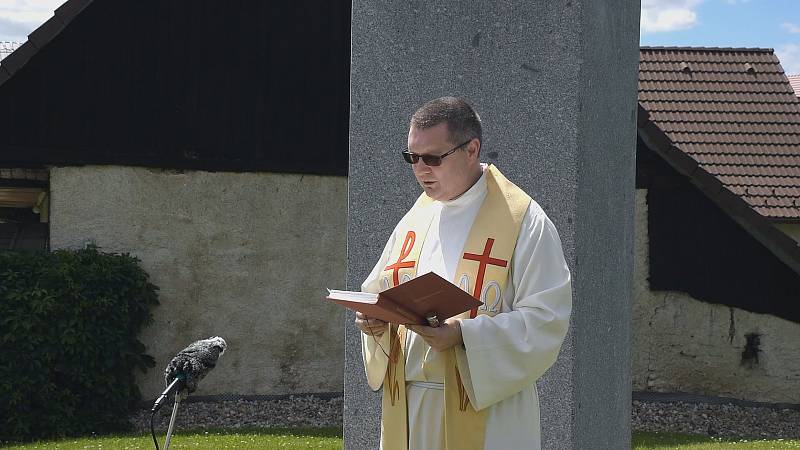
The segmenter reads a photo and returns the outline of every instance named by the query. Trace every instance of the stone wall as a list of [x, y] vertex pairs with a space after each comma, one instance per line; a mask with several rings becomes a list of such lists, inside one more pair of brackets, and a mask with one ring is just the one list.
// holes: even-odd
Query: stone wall
[[633, 389], [637, 391], [678, 392], [727, 397], [756, 401], [786, 403], [800, 403], [800, 354], [797, 350], [797, 344], [800, 340], [800, 325], [769, 315], [752, 313], [723, 305], [705, 303], [680, 292], [664, 291], [650, 292], [648, 282], [648, 247], [646, 189], [636, 191], [635, 232], [635, 255], [633, 325]]
[[51, 172], [51, 244], [53, 249], [96, 243], [104, 251], [127, 252], [137, 256], [160, 290], [160, 306], [154, 309], [155, 321], [140, 337], [156, 360], [156, 367], [138, 378], [144, 398], [154, 398], [163, 388], [163, 369], [176, 352], [197, 339], [218, 335], [225, 338], [230, 346], [215, 370], [201, 383], [198, 395], [342, 392], [343, 357], [342, 309], [323, 302], [326, 287], [341, 288], [345, 282], [346, 178], [272, 173], [218, 173], [104, 166], [54, 168]]

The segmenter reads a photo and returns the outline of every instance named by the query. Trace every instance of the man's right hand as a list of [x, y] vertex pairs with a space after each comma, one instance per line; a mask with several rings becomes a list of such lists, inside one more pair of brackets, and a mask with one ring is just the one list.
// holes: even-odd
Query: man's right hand
[[355, 324], [364, 334], [372, 335], [377, 338], [381, 337], [384, 332], [388, 329], [388, 323], [378, 319], [368, 317], [360, 312], [356, 312]]

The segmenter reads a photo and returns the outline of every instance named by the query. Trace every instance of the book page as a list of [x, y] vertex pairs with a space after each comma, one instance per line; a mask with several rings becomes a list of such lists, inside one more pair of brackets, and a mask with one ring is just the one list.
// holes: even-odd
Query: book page
[[360, 292], [356, 291], [336, 290], [328, 289], [328, 299], [341, 300], [369, 304], [373, 304], [377, 303], [378, 295], [373, 293]]

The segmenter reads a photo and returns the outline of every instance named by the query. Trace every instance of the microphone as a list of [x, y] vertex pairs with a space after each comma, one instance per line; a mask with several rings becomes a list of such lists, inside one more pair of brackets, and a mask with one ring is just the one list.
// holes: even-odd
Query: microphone
[[171, 393], [186, 389], [189, 393], [193, 393], [197, 388], [198, 382], [203, 378], [214, 368], [219, 357], [226, 350], [227, 345], [224, 339], [218, 336], [202, 340], [198, 340], [179, 352], [170, 362], [165, 369], [165, 383], [167, 387], [156, 401], [151, 411], [155, 412], [160, 408]]
[[155, 412], [159, 410], [163, 405], [168, 396], [174, 392], [181, 391], [184, 387], [186, 378], [184, 374], [179, 374], [167, 387], [157, 399], [152, 407], [151, 412]]

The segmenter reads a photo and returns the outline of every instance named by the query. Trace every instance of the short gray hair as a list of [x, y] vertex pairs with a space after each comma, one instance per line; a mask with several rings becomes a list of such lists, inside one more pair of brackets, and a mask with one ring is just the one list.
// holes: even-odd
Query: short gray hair
[[447, 123], [450, 139], [456, 144], [476, 138], [482, 142], [482, 130], [480, 117], [466, 100], [462, 98], [446, 96], [427, 102], [412, 115], [410, 125], [418, 129], [425, 129], [434, 127], [442, 123]]

